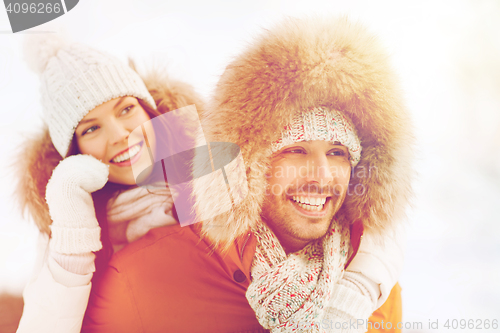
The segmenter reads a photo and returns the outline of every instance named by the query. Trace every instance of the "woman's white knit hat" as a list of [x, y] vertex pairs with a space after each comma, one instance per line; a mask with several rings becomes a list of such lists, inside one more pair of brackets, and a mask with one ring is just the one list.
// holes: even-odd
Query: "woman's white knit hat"
[[272, 153], [276, 152], [286, 146], [297, 142], [319, 140], [327, 141], [332, 143], [337, 142], [348, 148], [351, 165], [354, 168], [360, 160], [362, 147], [359, 138], [353, 125], [350, 119], [343, 114], [335, 110], [324, 107], [318, 107], [313, 109], [296, 113], [292, 120], [281, 133], [281, 138], [272, 144]]
[[32, 70], [40, 74], [42, 102], [45, 123], [47, 123], [53, 144], [62, 157], [66, 157], [75, 129], [84, 116], [96, 107], [112, 99], [124, 96], [131, 96], [141, 99], [156, 110], [156, 105], [139, 75], [133, 70], [114, 57], [84, 45], [76, 43], [67, 42], [58, 33], [52, 34], [33, 34], [26, 38], [24, 48], [25, 58]]

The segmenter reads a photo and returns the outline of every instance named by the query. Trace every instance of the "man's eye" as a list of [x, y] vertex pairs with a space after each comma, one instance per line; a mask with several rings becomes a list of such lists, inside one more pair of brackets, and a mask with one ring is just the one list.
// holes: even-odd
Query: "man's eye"
[[337, 149], [339, 150], [334, 150], [329, 152], [328, 155], [331, 156], [345, 156], [346, 154], [347, 153], [343, 150]]
[[82, 136], [88, 134], [92, 133], [93, 132], [99, 128], [97, 127], [99, 126], [95, 125], [82, 132]]
[[127, 107], [121, 111], [120, 115], [124, 115], [128, 113], [132, 110], [134, 106], [132, 105], [131, 105]]
[[285, 153], [300, 154], [305, 154], [305, 150], [303, 149], [293, 149], [285, 151]]

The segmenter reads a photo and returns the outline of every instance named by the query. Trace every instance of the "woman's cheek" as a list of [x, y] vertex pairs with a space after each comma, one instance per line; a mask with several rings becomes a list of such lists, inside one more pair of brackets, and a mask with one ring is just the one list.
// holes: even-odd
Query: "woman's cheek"
[[111, 157], [106, 156], [106, 149], [103, 143], [99, 142], [86, 142], [80, 150], [82, 154], [85, 154], [90, 155], [103, 162], [107, 164], [109, 164]]

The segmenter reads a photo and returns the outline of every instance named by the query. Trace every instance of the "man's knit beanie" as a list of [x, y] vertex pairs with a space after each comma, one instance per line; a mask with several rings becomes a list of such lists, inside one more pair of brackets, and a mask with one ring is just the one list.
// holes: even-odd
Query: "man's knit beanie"
[[348, 148], [351, 167], [355, 167], [361, 159], [361, 146], [359, 138], [353, 125], [349, 118], [340, 112], [324, 107], [317, 107], [311, 110], [297, 112], [290, 123], [283, 129], [280, 139], [272, 144], [272, 149], [273, 153], [278, 151], [284, 147], [297, 142], [320, 140], [327, 141], [332, 143], [337, 142]]
[[62, 38], [58, 32], [51, 34], [36, 34], [30, 35], [26, 38], [24, 46], [25, 59], [28, 63], [29, 67], [40, 75], [41, 83], [41, 98], [44, 116], [44, 120], [48, 126], [53, 144], [62, 157], [66, 157], [75, 129], [84, 116], [96, 107], [112, 99], [125, 96], [132, 96], [142, 100], [156, 110], [156, 105], [139, 75], [133, 70], [114, 57], [81, 44], [69, 42]]

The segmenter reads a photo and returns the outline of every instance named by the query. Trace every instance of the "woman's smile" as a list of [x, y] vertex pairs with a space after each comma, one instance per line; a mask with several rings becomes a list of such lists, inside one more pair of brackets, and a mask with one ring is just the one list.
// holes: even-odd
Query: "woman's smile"
[[133, 164], [138, 161], [142, 153], [143, 149], [142, 149], [144, 141], [141, 141], [141, 142], [119, 153], [113, 158], [109, 161], [111, 163], [117, 166], [129, 166]]
[[102, 104], [91, 111], [84, 117], [78, 126], [75, 134], [79, 149], [82, 154], [89, 154], [109, 165], [109, 181], [114, 183], [128, 185], [135, 185], [136, 181], [132, 166], [138, 170], [144, 170], [152, 164], [149, 154], [144, 154], [145, 146], [144, 138], [140, 136], [139, 131], [133, 131], [142, 124], [148, 135], [148, 143], [154, 153], [156, 141], [148, 113], [141, 106], [136, 98], [127, 96], [115, 99]]

